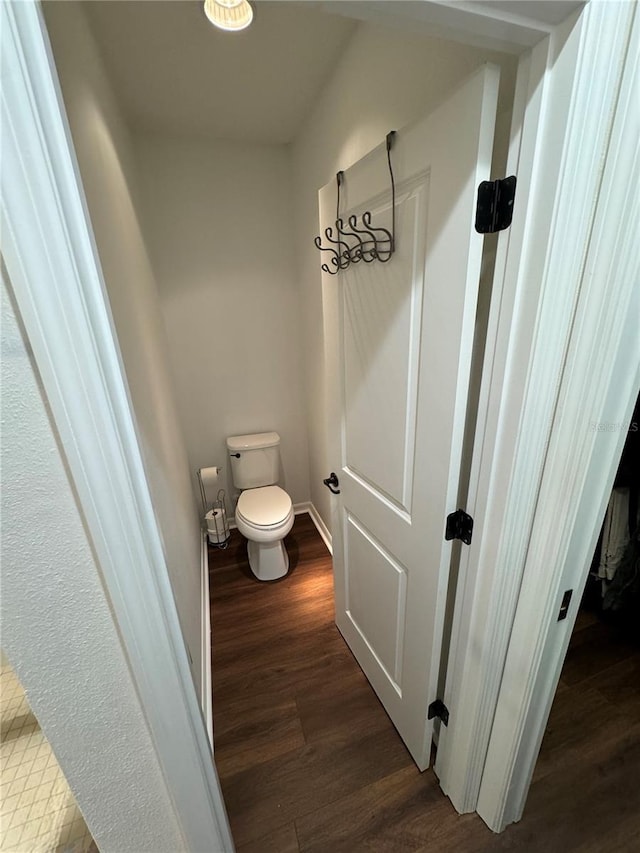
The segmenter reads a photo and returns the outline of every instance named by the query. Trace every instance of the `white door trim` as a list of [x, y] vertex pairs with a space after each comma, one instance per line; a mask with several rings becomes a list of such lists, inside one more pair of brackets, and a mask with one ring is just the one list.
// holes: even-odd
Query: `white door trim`
[[[567, 240], [558, 238], [551, 244], [548, 281], [558, 283], [573, 273], [577, 293], [551, 430], [516, 611], [477, 808], [487, 825], [498, 831], [522, 816], [528, 790], [620, 456], [633, 407], [640, 388], [640, 266], [636, 233], [640, 218], [640, 114], [637, 107], [640, 88], [640, 18], [631, 5], [602, 13], [607, 4], [593, 4], [586, 19], [582, 55], [590, 70], [573, 99], [579, 126], [571, 133], [570, 146], [586, 147], [594, 159], [585, 163], [570, 150], [566, 158], [580, 168], [580, 175], [565, 169], [566, 179], [587, 190], [588, 219], [574, 236], [581, 257], [567, 255]], [[574, 194], [560, 194], [557, 222], [575, 218]], [[574, 589], [568, 619], [556, 621], [564, 590]]]
[[131, 408], [77, 166], [40, 9], [36, 3], [2, 3], [2, 249], [19, 309], [108, 594], [117, 626], [187, 851], [230, 851], [234, 849], [207, 734], [191, 674], [139, 448]]
[[[121, 634], [189, 849], [234, 849], [189, 670], [145, 480], [127, 395], [81, 189], [41, 23], [33, 3], [3, 4], [3, 37], [15, 53], [11, 79], [3, 80], [3, 108], [10, 110], [12, 122], [3, 121], [5, 163], [12, 156], [17, 168], [3, 170], [4, 220], [3, 247], [21, 311], [114, 608]], [[489, 744], [481, 714], [493, 720], [495, 677], [483, 692], [483, 674], [502, 675], [506, 648], [491, 649], [480, 661], [473, 652], [474, 641], [497, 634], [508, 640], [516, 603], [502, 597], [501, 579], [522, 567], [526, 547], [516, 553], [505, 547], [527, 539], [534, 521], [514, 518], [500, 563], [494, 562], [501, 533], [501, 489], [510, 484], [515, 455], [502, 459], [500, 452], [509, 435], [517, 435], [525, 386], [531, 403], [532, 378], [517, 342], [531, 340], [524, 326], [531, 321], [539, 346], [545, 322], [536, 317], [542, 272], [535, 269], [527, 289], [517, 275], [517, 263], [546, 245], [539, 236], [554, 220], [544, 205], [533, 218], [521, 219], [529, 189], [533, 199], [556, 184], [542, 161], [554, 154], [553, 141], [564, 135], [565, 119], [548, 111], [554, 85], [572, 79], [573, 69], [550, 70], [537, 83], [535, 74], [541, 47], [531, 53], [531, 87], [520, 144], [519, 193], [511, 235], [500, 241], [505, 280], [492, 314], [490, 333], [496, 337], [492, 372], [485, 380], [483, 394], [486, 421], [474, 466], [476, 538], [461, 576], [457, 631], [452, 649], [451, 730], [442, 729], [437, 768], [444, 780], [454, 765], [459, 781], [465, 766], [477, 777]], [[475, 753], [475, 770], [461, 753], [446, 760], [452, 726], [482, 735]], [[617, 54], [584, 40], [579, 63], [607, 62]], [[570, 115], [575, 132], [582, 120], [584, 145], [595, 147], [603, 140], [589, 137], [590, 123], [597, 123], [601, 114], [575, 115]], [[529, 780], [518, 761], [526, 744], [513, 741], [511, 780]], [[538, 420], [521, 422], [549, 435], [555, 405]], [[508, 779], [493, 770], [482, 779], [488, 816], [491, 781]], [[633, 4], [594, 4], [623, 19]], [[503, 802], [502, 819], [495, 808], [494, 829], [519, 811]], [[588, 219], [569, 223], [570, 234], [591, 224], [593, 209], [582, 208]], [[542, 466], [548, 448], [544, 443], [529, 464]], [[476, 807], [462, 784], [457, 787], [468, 810]], [[154, 667], [159, 655], [169, 663], [160, 678]], [[611, 450], [599, 456], [603, 473], [614, 454]], [[498, 405], [500, 421], [488, 419], [492, 404]], [[140, 568], [135, 577], [126, 570], [133, 558]], [[610, 198], [602, 209], [619, 216]], [[538, 108], [544, 119], [539, 129], [534, 128]], [[602, 503], [594, 500], [590, 505], [595, 518]], [[590, 67], [589, 79], [599, 85], [599, 75]], [[555, 662], [563, 660], [563, 648], [554, 650]], [[595, 12], [589, 20], [592, 33], [598, 24]], [[521, 716], [524, 729], [538, 724]], [[612, 110], [616, 93], [606, 92]], [[528, 741], [535, 744], [536, 732], [531, 728]], [[515, 319], [514, 334], [504, 333]], [[523, 371], [527, 383], [518, 385]]]
[[[519, 812], [513, 808], [507, 817], [506, 800], [508, 789], [519, 781], [513, 764], [485, 761], [488, 750], [512, 747], [511, 758], [520, 747], [509, 740], [508, 727], [519, 728], [529, 693], [518, 707], [503, 678], [505, 663], [515, 656], [517, 675], [523, 675], [522, 647], [512, 632], [517, 609], [525, 611], [530, 619], [525, 651], [540, 660], [542, 631], [532, 631], [531, 620], [545, 626], [550, 614], [541, 612], [541, 598], [521, 598], [531, 574], [542, 571], [531, 537], [544, 517], [548, 526], [544, 534], [560, 548], [557, 520], [541, 502], [543, 478], [556, 437], [560, 382], [569, 381], [567, 357], [574, 343], [577, 306], [581, 305], [585, 258], [594, 223], [596, 204], [600, 204], [621, 233], [631, 232], [621, 219], [622, 195], [602, 197], [599, 192], [633, 9], [632, 4], [590, 4], [573, 29], [561, 26], [520, 64], [531, 63], [522, 134], [513, 133], [512, 145], [519, 145], [518, 172], [530, 194], [518, 197], [511, 234], [501, 235], [496, 277], [470, 493], [470, 510], [476, 521], [475, 541], [466, 552], [461, 568], [445, 702], [451, 713], [449, 729], [441, 728], [436, 772], [458, 811], [478, 809], [491, 828], [499, 830]], [[580, 500], [582, 481], [554, 480], [557, 494]], [[625, 291], [607, 281], [607, 294], [624, 311]], [[574, 404], [581, 403], [583, 388], [576, 373], [568, 392]], [[558, 570], [559, 551], [547, 553], [546, 574]], [[601, 307], [585, 302], [586, 313], [593, 321]], [[575, 451], [575, 437], [563, 446], [566, 453]], [[523, 803], [530, 777], [521, 786]], [[612, 352], [599, 351], [611, 363]], [[610, 251], [600, 244], [595, 252]]]

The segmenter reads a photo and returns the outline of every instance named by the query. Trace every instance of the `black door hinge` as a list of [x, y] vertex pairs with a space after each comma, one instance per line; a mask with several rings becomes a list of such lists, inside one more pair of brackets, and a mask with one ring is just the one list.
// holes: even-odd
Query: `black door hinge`
[[482, 181], [478, 188], [475, 228], [478, 233], [494, 233], [506, 229], [511, 225], [513, 213], [516, 184], [516, 175], [494, 181]]
[[430, 720], [437, 716], [446, 727], [448, 725], [449, 717], [449, 712], [443, 701], [439, 699], [437, 699], [428, 706], [428, 719]]
[[467, 545], [471, 545], [473, 526], [473, 518], [461, 509], [458, 510], [448, 515], [446, 521], [445, 540], [459, 539]]

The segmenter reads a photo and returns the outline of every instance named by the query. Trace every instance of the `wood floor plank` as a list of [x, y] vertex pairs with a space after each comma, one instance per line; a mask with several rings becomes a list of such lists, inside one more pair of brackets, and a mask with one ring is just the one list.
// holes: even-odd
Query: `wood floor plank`
[[257, 765], [304, 745], [305, 741], [295, 699], [286, 701], [271, 699], [267, 702], [253, 702], [249, 704], [243, 700], [226, 706], [224, 714], [219, 715], [215, 738], [217, 767], [220, 774], [227, 776]]
[[601, 621], [597, 621], [573, 634], [563, 667], [562, 678], [566, 685], [573, 686], [601, 672], [613, 663], [617, 663], [625, 659], [634, 659], [637, 655], [637, 647], [622, 635], [621, 631], [614, 626]]
[[629, 727], [633, 720], [629, 715], [625, 707], [617, 705], [606, 699], [598, 690], [592, 688], [578, 691], [570, 690], [556, 695], [545, 733], [543, 744], [534, 773], [534, 780], [541, 779], [584, 757], [585, 751], [590, 749], [592, 743], [610, 743], [613, 747], [620, 738], [620, 732]]
[[500, 836], [495, 836], [488, 851], [525, 850], [577, 851], [588, 850], [594, 853], [610, 853], [618, 848], [633, 853], [638, 850], [633, 841], [640, 830], [640, 790], [639, 779], [640, 757], [640, 723], [633, 728], [621, 733], [617, 743], [601, 743], [595, 738], [581, 760], [567, 762], [556, 770], [552, 777], [539, 780], [532, 785], [522, 821], [512, 826]]
[[221, 778], [235, 839], [241, 844], [258, 837], [267, 830], [276, 828], [335, 800], [343, 797], [409, 764], [411, 760], [404, 746], [393, 729], [389, 729], [363, 735], [354, 732], [341, 738], [327, 739], [313, 743], [242, 772]]
[[347, 737], [353, 732], [372, 732], [388, 728], [391, 722], [384, 709], [372, 690], [364, 675], [359, 670], [354, 670], [352, 661], [344, 658], [334, 667], [330, 679], [319, 682], [314, 679], [304, 691], [298, 693], [297, 702], [300, 721], [306, 740], [311, 742], [342, 733]]
[[296, 831], [294, 824], [290, 823], [256, 840], [237, 847], [237, 853], [299, 853], [299, 849]]
[[455, 844], [459, 843], [462, 831], [470, 824], [480, 838], [490, 839], [491, 833], [477, 816], [460, 817], [439, 789], [436, 779], [431, 773], [421, 774], [413, 764], [387, 776], [296, 821], [300, 850], [304, 853], [324, 853], [329, 850], [341, 853], [363, 850], [390, 853], [422, 850], [428, 842], [433, 850], [456, 849], [443, 846], [447, 837], [453, 831]]

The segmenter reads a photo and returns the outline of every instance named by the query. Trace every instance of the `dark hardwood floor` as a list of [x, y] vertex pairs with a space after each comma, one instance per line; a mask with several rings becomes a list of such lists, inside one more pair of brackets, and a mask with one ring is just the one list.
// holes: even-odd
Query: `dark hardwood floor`
[[599, 623], [578, 624], [552, 713], [523, 821], [494, 836], [477, 815], [458, 816], [441, 791], [431, 770], [420, 775], [395, 730], [334, 625], [331, 559], [308, 515], [298, 516], [287, 542], [292, 568], [285, 579], [267, 584], [254, 580], [246, 560], [245, 543], [235, 530], [228, 550], [210, 549], [214, 692], [214, 729], [216, 761], [238, 853], [314, 853], [374, 851], [528, 851], [598, 853], [640, 851], [640, 654], [637, 648], [620, 642], [607, 654]]

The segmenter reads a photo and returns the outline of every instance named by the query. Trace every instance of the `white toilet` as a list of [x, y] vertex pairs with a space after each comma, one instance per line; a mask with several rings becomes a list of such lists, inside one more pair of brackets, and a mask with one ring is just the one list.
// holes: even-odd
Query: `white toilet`
[[231, 461], [231, 469], [234, 486], [241, 490], [236, 509], [235, 519], [238, 530], [248, 541], [248, 559], [253, 574], [261, 581], [275, 580], [285, 575], [289, 567], [289, 560], [283, 540], [293, 527], [294, 513], [291, 498], [277, 483], [279, 476], [279, 454], [280, 436], [274, 432], [229, 437], [226, 442]]

